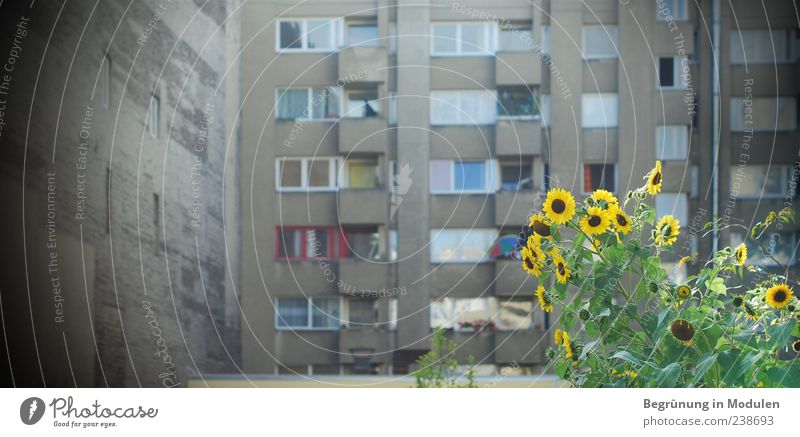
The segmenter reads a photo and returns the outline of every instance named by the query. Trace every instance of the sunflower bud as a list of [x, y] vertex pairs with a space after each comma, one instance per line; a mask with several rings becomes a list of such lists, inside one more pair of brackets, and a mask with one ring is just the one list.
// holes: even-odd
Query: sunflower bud
[[583, 309], [579, 312], [579, 316], [583, 321], [587, 321], [590, 317], [591, 316], [588, 310], [584, 309]]
[[551, 347], [550, 347], [546, 349], [545, 355], [548, 360], [552, 360], [554, 359], [556, 355], [556, 350]]
[[796, 308], [794, 305], [789, 305], [786, 307], [788, 312], [794, 312]]
[[651, 282], [648, 284], [650, 292], [655, 293], [659, 292], [658, 291], [658, 284], [654, 282]]
[[732, 302], [732, 303], [734, 307], [741, 307], [742, 303], [743, 305], [743, 299], [739, 296], [735, 296]]

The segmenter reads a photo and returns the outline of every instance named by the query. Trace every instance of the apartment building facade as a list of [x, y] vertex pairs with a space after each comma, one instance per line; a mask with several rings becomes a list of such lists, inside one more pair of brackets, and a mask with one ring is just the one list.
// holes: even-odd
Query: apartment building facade
[[[263, 2], [247, 5], [243, 21], [242, 132], [242, 360], [245, 373], [319, 375], [342, 374], [405, 374], [429, 347], [432, 329], [440, 326], [457, 345], [456, 358], [463, 363], [472, 355], [480, 372], [513, 375], [546, 373], [545, 350], [550, 343], [549, 327], [558, 315], [544, 316], [531, 299], [536, 284], [513, 258], [513, 243], [549, 186], [569, 189], [579, 198], [600, 187], [621, 195], [638, 187], [656, 159], [664, 161], [664, 189], [655, 200], [657, 214], [675, 214], [684, 226], [669, 273], [678, 279], [690, 274], [695, 265], [677, 266], [678, 257], [699, 253], [698, 261], [707, 258], [714, 245], [700, 230], [715, 212], [746, 223], [785, 202], [795, 204], [792, 184], [797, 156], [797, 21], [793, 19], [791, 1], [769, 1], [765, 8], [740, 0], [713, 7], [712, 1], [509, 0], [419, 1], [354, 0], [347, 2]], [[772, 238], [774, 252], [792, 261], [796, 230], [788, 229]], [[742, 238], [741, 233], [719, 232], [721, 246]], [[739, 166], [741, 148], [751, 147], [746, 165]], [[715, 76], [719, 87], [719, 105], [714, 105]], [[753, 258], [768, 267], [767, 256]]]

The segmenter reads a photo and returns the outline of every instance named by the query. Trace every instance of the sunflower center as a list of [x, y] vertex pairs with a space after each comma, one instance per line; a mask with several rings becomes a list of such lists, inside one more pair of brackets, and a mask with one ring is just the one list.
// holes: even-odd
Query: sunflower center
[[683, 320], [679, 320], [674, 322], [671, 326], [671, 331], [675, 338], [682, 341], [687, 341], [692, 339], [694, 334], [694, 329], [692, 325], [688, 322]]
[[660, 184], [661, 180], [661, 172], [656, 172], [652, 180], [653, 185], [657, 185]]
[[782, 290], [779, 290], [775, 292], [773, 296], [773, 300], [778, 303], [782, 303], [786, 300], [787, 296], [786, 292]]
[[534, 265], [530, 257], [523, 258], [526, 265], [529, 269], [533, 269], [534, 267]]
[[628, 223], [627, 219], [623, 215], [619, 214], [617, 216], [617, 223], [621, 226], [625, 227]]
[[794, 342], [792, 347], [795, 352], [800, 352], [800, 340]]
[[563, 276], [565, 275], [565, 267], [563, 263], [558, 263], [557, 269], [558, 267], [558, 273]]
[[601, 222], [601, 218], [599, 216], [595, 215], [594, 215], [589, 218], [588, 223], [591, 227], [595, 227], [599, 226]]
[[563, 200], [559, 199], [554, 199], [551, 204], [551, 208], [554, 213], [559, 214], [563, 213], [566, 209], [566, 204]]
[[533, 228], [536, 233], [540, 235], [545, 237], [550, 236], [550, 227], [543, 223], [542, 221], [536, 220], [533, 224]]

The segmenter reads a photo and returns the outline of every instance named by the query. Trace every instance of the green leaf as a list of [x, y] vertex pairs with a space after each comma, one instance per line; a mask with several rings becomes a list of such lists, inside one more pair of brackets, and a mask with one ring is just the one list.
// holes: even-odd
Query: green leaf
[[694, 377], [691, 384], [692, 386], [696, 386], [698, 383], [702, 381], [703, 377], [708, 370], [715, 364], [718, 356], [716, 353], [711, 355], [707, 355], [697, 364]]
[[782, 347], [788, 344], [789, 340], [796, 325], [797, 324], [795, 319], [791, 319], [783, 324], [782, 324], [767, 327], [767, 331], [770, 337], [769, 343], [774, 346]]
[[793, 365], [786, 367], [772, 367], [767, 370], [767, 374], [770, 380], [785, 387], [789, 387], [796, 388], [800, 387], [800, 366], [793, 362]]
[[715, 294], [720, 295], [726, 295], [727, 291], [727, 288], [724, 281], [723, 277], [717, 277], [710, 281], [706, 281], [706, 286], [709, 291]]
[[656, 382], [658, 387], [675, 387], [677, 382], [678, 377], [680, 376], [681, 368], [677, 363], [671, 363], [664, 368], [660, 369], [655, 372], [656, 376]]
[[584, 346], [579, 358], [579, 360], [584, 360], [591, 351], [601, 342], [601, 338], [599, 338], [595, 340], [588, 343]]
[[642, 367], [644, 364], [643, 360], [637, 358], [627, 351], [617, 351], [613, 356], [613, 358], [617, 358], [633, 364], [637, 366]]

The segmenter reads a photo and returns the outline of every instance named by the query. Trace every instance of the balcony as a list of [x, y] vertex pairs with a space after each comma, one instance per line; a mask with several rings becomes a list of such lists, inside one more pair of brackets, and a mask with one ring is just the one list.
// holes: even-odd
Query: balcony
[[339, 80], [346, 83], [369, 82], [386, 82], [388, 58], [386, 48], [382, 47], [370, 47], [361, 46], [344, 48], [339, 52], [338, 59], [338, 72]]
[[528, 218], [534, 208], [534, 203], [541, 194], [538, 190], [531, 190], [509, 191], [498, 191], [495, 195], [495, 226], [522, 226], [528, 224]]
[[466, 363], [469, 356], [474, 357], [476, 362], [480, 362], [485, 360], [488, 362], [493, 362], [492, 356], [495, 344], [495, 333], [488, 331], [481, 331], [477, 332], [469, 331], [451, 331], [446, 333], [446, 337], [456, 342], [455, 359], [460, 363]]
[[541, 140], [540, 121], [537, 117], [536, 119], [515, 119], [497, 120], [495, 127], [495, 155], [500, 156], [541, 155], [542, 151]]
[[370, 356], [370, 362], [377, 363], [387, 363], [392, 361], [392, 352], [394, 348], [393, 333], [381, 328], [365, 326], [364, 327], [348, 328], [339, 331], [339, 362], [342, 364], [353, 364], [358, 357]]
[[382, 224], [386, 222], [388, 217], [388, 211], [389, 193], [383, 188], [356, 188], [352, 189], [340, 189], [338, 193], [338, 200], [337, 205], [338, 217], [337, 219], [340, 224]]
[[307, 226], [332, 226], [338, 224], [337, 215], [337, 196], [335, 191], [323, 192], [284, 192], [275, 193], [276, 204], [272, 205], [275, 222]]
[[495, 362], [500, 363], [537, 364], [546, 363], [544, 352], [549, 344], [549, 337], [544, 331], [539, 331], [517, 330], [518, 331], [499, 331], [494, 335], [495, 347]]
[[465, 297], [485, 295], [491, 295], [492, 291], [494, 276], [493, 263], [488, 262], [484, 263], [453, 263], [431, 264], [432, 269], [430, 286], [432, 290], [436, 290], [436, 294], [452, 297]]
[[509, 297], [514, 296], [518, 297], [523, 296], [531, 296], [536, 285], [536, 280], [525, 272], [522, 267], [520, 260], [506, 260], [504, 259], [495, 261], [495, 296]]
[[387, 119], [383, 117], [367, 117], [363, 118], [342, 118], [339, 123], [338, 132], [338, 144], [339, 152], [346, 155], [356, 153], [387, 153], [389, 137]]
[[384, 261], [371, 261], [358, 258], [340, 260], [338, 267], [339, 271], [338, 282], [339, 293], [347, 295], [359, 296], [375, 294], [388, 295], [391, 284], [392, 271], [394, 264]]
[[495, 81], [497, 85], [538, 85], [541, 81], [541, 72], [542, 66], [538, 54], [532, 51], [523, 52], [497, 52], [495, 64]]
[[268, 287], [274, 287], [282, 293], [288, 293], [288, 295], [307, 296], [329, 296], [337, 292], [336, 278], [336, 262], [330, 262], [324, 269], [317, 261], [280, 261], [274, 263], [273, 274], [267, 280]]

